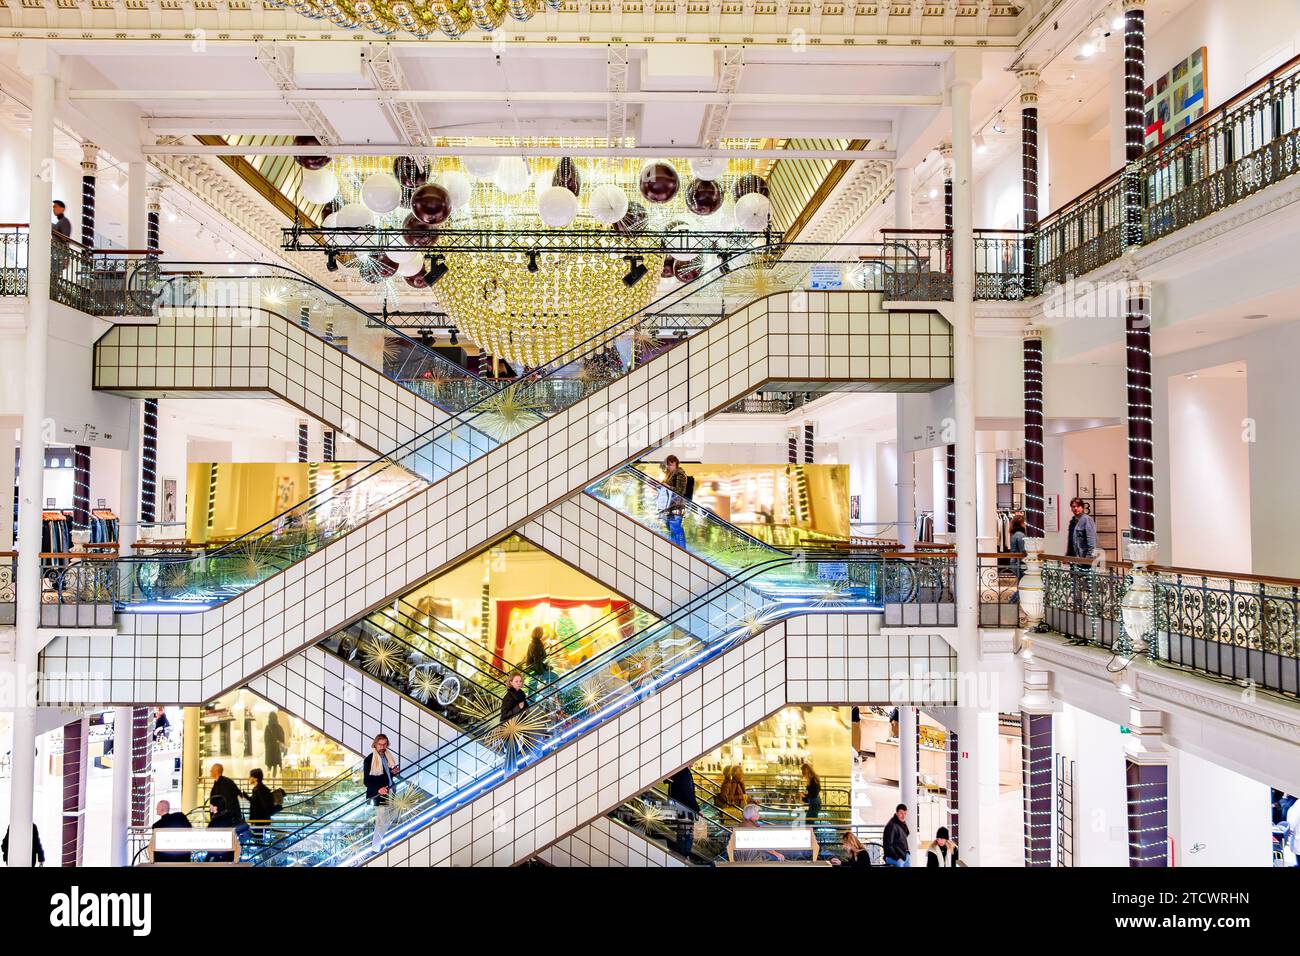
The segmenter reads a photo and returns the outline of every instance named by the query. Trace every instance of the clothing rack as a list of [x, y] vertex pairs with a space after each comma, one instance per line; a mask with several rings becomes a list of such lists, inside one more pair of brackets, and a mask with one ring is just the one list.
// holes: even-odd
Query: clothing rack
[[934, 518], [933, 511], [919, 511], [916, 516], [915, 536], [915, 540], [919, 542], [934, 542]]
[[119, 542], [120, 525], [118, 517], [111, 511], [104, 509], [91, 510], [90, 517], [90, 545], [111, 545], [116, 546]]
[[[72, 523], [68, 515], [61, 511], [42, 511], [42, 530], [41, 553], [66, 554], [72, 550]], [[42, 558], [41, 563], [43, 568], [65, 567], [68, 562], [67, 558]]]

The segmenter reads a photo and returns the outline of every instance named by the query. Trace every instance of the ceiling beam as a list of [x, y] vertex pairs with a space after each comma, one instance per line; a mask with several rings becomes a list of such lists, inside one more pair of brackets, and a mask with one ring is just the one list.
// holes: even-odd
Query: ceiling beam
[[677, 157], [706, 157], [742, 159], [893, 160], [896, 153], [888, 150], [862, 151], [827, 149], [710, 149], [699, 147], [531, 147], [494, 146], [484, 147], [415, 147], [397, 144], [341, 144], [305, 148], [300, 146], [204, 145], [170, 144], [143, 147], [142, 152], [148, 156], [210, 155], [226, 157], [256, 155], [296, 155], [306, 152], [323, 156], [388, 156], [397, 155], [462, 157], [467, 156], [497, 156], [599, 158], [642, 157], [646, 158]]
[[689, 102], [693, 104], [769, 105], [849, 107], [943, 106], [943, 94], [721, 93], [713, 91], [639, 91], [617, 92], [605, 90], [549, 91], [540, 90], [499, 91], [408, 90], [397, 94], [373, 90], [188, 90], [76, 89], [67, 94], [70, 101], [198, 101], [227, 103], [260, 102], [316, 103], [322, 101], [466, 103], [539, 103], [552, 105], [562, 103], [663, 103]]

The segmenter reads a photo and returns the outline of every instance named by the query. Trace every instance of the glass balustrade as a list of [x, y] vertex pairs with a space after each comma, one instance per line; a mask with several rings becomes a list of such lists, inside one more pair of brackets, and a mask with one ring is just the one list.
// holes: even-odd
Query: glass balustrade
[[534, 763], [687, 672], [789, 616], [810, 612], [879, 610], [878, 576], [860, 572], [858, 565], [879, 567], [881, 560], [849, 558], [839, 560], [779, 558], [749, 570], [595, 656], [530, 697], [526, 710], [503, 720], [499, 709], [481, 705], [465, 732], [404, 769], [392, 806], [384, 812], [394, 826], [373, 845], [377, 810], [358, 796], [283, 840], [257, 851], [255, 861], [268, 865], [345, 865], [363, 861], [368, 855], [463, 804], [520, 769]]

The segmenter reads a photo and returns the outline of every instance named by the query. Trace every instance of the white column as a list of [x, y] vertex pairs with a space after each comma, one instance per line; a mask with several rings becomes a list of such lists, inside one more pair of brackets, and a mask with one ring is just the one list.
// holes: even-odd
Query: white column
[[0, 551], [8, 551], [13, 549], [13, 525], [10, 514], [15, 477], [15, 451], [17, 447], [16, 429], [5, 427], [0, 429]]
[[909, 703], [899, 706], [899, 750], [900, 772], [899, 782], [900, 792], [899, 803], [907, 806], [909, 817], [909, 852], [915, 854], [918, 842], [919, 812], [917, 796], [917, 710]]
[[935, 542], [948, 543], [952, 541], [951, 534], [952, 529], [947, 527], [947, 463], [946, 446], [941, 445], [927, 451], [931, 481], [934, 522]]
[[112, 775], [110, 831], [110, 866], [129, 866], [129, 831], [131, 796], [132, 712], [131, 707], [116, 707], [114, 711], [114, 737]]
[[[32, 121], [29, 192], [28, 300], [24, 360], [24, 397], [20, 457], [19, 548], [17, 590], [14, 700], [10, 797], [10, 866], [31, 866], [36, 734], [36, 703], [30, 677], [37, 673], [39, 646], [40, 553], [41, 549], [48, 333], [50, 293], [52, 175], [54, 162], [53, 119], [56, 79], [42, 51], [41, 62], [33, 73], [31, 101]], [[30, 48], [20, 48], [20, 63], [35, 51]]]
[[977, 545], [980, 552], [992, 552], [997, 550], [996, 516], [997, 512], [997, 450], [996, 432], [981, 432], [977, 437], [976, 483], [977, 487]]
[[896, 442], [897, 538], [901, 550], [906, 551], [914, 547], [915, 527], [915, 497], [913, 459], [913, 454], [905, 451], [906, 425], [904, 419], [904, 395], [900, 394], [896, 398]]
[[[980, 73], [979, 56], [961, 51], [951, 61], [949, 96], [951, 107], [953, 155], [953, 298], [951, 313], [954, 344], [954, 407], [956, 443], [957, 647], [959, 672], [968, 675], [979, 670], [976, 452], [973, 219], [973, 147], [971, 117], [971, 90]], [[996, 800], [997, 770], [996, 714], [978, 711], [980, 701], [964, 697], [973, 690], [969, 681], [959, 689], [959, 737], [963, 754], [959, 762], [961, 858], [971, 865], [979, 864], [981, 848], [992, 843], [997, 817], [986, 804], [987, 789], [991, 786]], [[986, 744], [987, 725], [991, 716], [994, 739]]]
[[128, 187], [128, 215], [127, 248], [134, 250], [144, 250], [147, 245], [147, 215], [148, 197], [147, 164], [142, 161], [127, 163]]
[[913, 169], [909, 167], [895, 166], [895, 229], [912, 229], [912, 207]]
[[131, 553], [131, 546], [139, 537], [140, 471], [143, 435], [143, 399], [130, 399], [126, 447], [122, 453], [120, 469], [119, 536], [121, 554]]

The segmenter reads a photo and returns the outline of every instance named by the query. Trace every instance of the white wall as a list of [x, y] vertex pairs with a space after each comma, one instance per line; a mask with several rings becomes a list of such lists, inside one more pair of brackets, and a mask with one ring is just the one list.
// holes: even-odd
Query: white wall
[[977, 228], [1002, 229], [1020, 228], [1023, 224], [1023, 193], [1022, 168], [1018, 149], [1008, 159], [998, 163], [976, 181], [974, 189], [974, 222]]
[[[27, 223], [29, 218], [29, 180], [30, 140], [29, 135], [0, 124], [0, 222], [15, 223]], [[57, 159], [54, 165], [53, 198], [63, 200], [67, 205], [66, 214], [73, 224], [73, 237], [80, 239], [81, 179], [79, 163]]]
[[1070, 516], [1068, 501], [1076, 492], [1076, 473], [1084, 486], [1090, 486], [1095, 474], [1097, 486], [1103, 494], [1110, 494], [1112, 473], [1117, 476], [1118, 500], [1116, 504], [1119, 533], [1128, 528], [1127, 432], [1123, 425], [1073, 431], [1061, 436], [1059, 465], [1045, 461], [1045, 495], [1058, 495], [1059, 507], [1059, 532], [1047, 533], [1047, 553], [1063, 554], [1066, 546], [1065, 535]]
[[1249, 445], [1242, 440], [1242, 422], [1247, 416], [1247, 376], [1227, 370], [1225, 378], [1208, 370], [1189, 380], [1183, 373], [1169, 377], [1169, 473], [1171, 513], [1176, 517], [1171, 529], [1169, 560], [1176, 566], [1248, 573], [1251, 569], [1251, 517]]
[[1065, 123], [1045, 125], [1041, 139], [1040, 182], [1040, 211], [1044, 214], [1060, 207], [1100, 182], [1113, 172], [1115, 167], [1110, 163], [1108, 123], [1100, 123], [1094, 127]]
[[1064, 703], [1054, 722], [1054, 750], [1075, 760], [1073, 813], [1074, 867], [1128, 867], [1125, 761], [1123, 738], [1119, 725]]
[[[1298, 439], [1296, 409], [1300, 407], [1300, 375], [1296, 375], [1295, 356], [1300, 353], [1300, 322], [1293, 322], [1207, 347], [1156, 358], [1153, 364], [1153, 383], [1167, 385], [1173, 376], [1244, 360], [1247, 368], [1247, 416], [1254, 430], [1253, 441], [1248, 443], [1251, 569], [1252, 573], [1300, 578], [1300, 561], [1295, 542], [1300, 539], [1300, 510], [1295, 503], [1296, 474], [1300, 474], [1300, 443]], [[1172, 512], [1170, 440], [1170, 396], [1168, 387], [1154, 388], [1157, 542], [1172, 541], [1172, 521], [1200, 520], [1198, 515]]]
[[1172, 750], [1173, 760], [1170, 767], [1170, 833], [1175, 867], [1271, 866], [1271, 794], [1269, 786], [1184, 751]]

